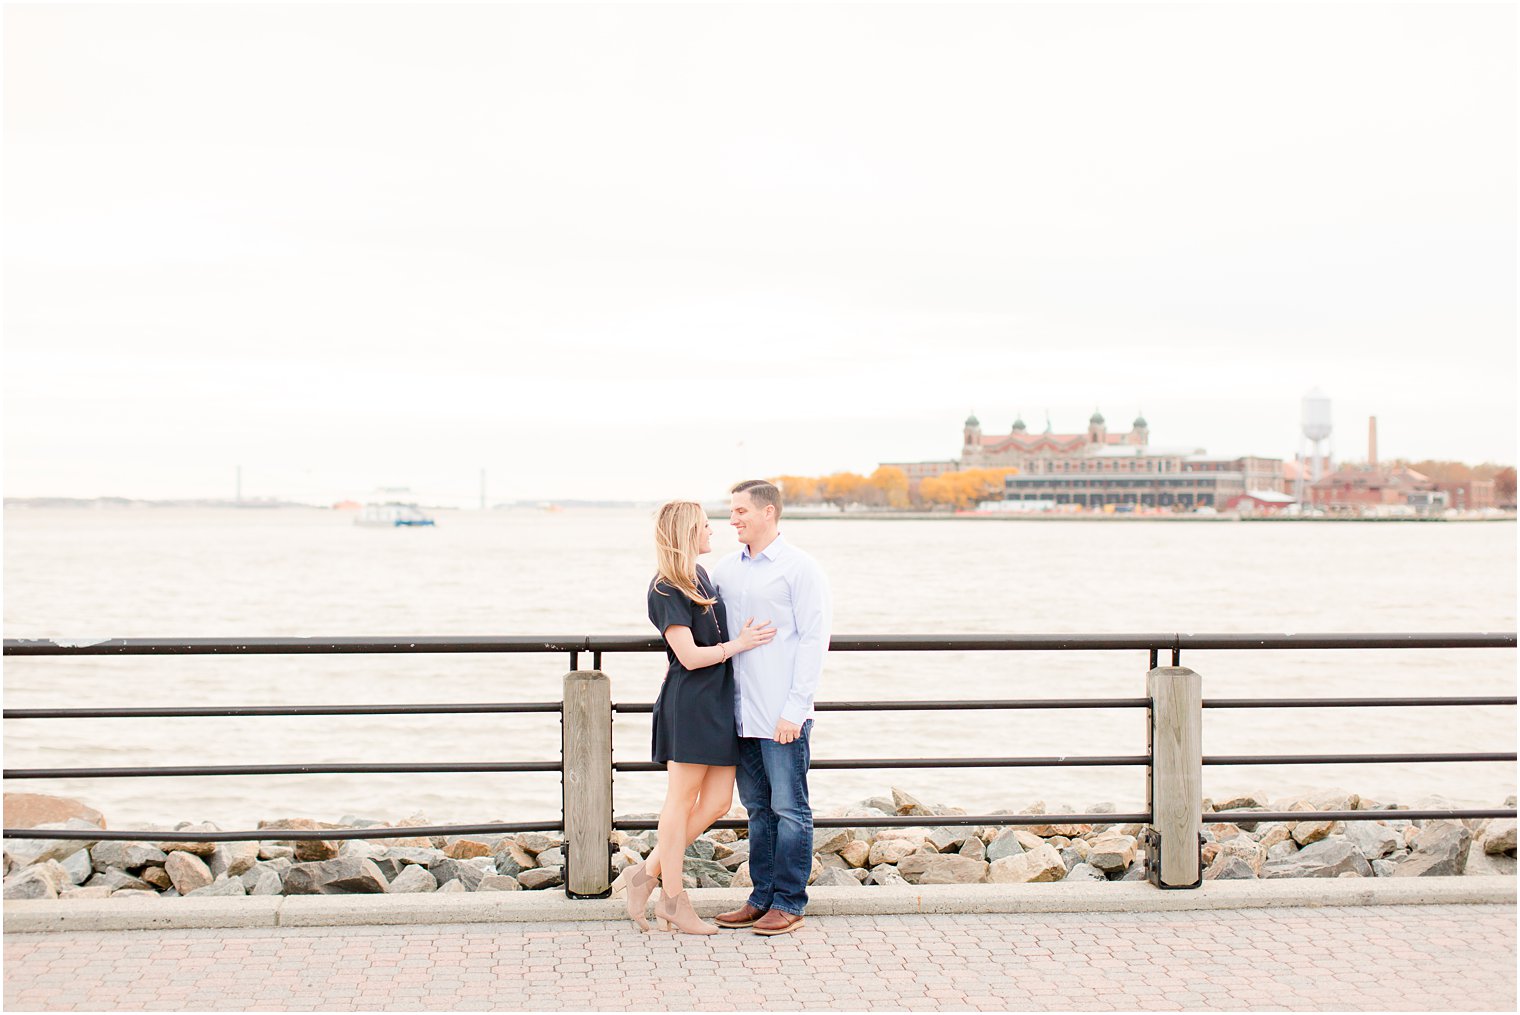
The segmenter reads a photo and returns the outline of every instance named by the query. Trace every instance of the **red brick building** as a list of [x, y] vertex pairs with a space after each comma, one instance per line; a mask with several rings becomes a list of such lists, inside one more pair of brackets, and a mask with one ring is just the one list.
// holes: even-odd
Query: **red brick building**
[[1092, 414], [1085, 432], [1059, 434], [1047, 424], [1044, 433], [1031, 433], [1022, 419], [1017, 419], [1007, 434], [986, 435], [974, 414], [964, 422], [961, 459], [888, 464], [904, 470], [912, 490], [926, 477], [971, 468], [1014, 468], [1019, 472], [1006, 478], [1004, 499], [1031, 507], [1073, 505], [1084, 508], [1131, 505], [1136, 508], [1186, 509], [1223, 506], [1252, 491], [1280, 494], [1283, 489], [1283, 461], [1259, 456], [1211, 457], [1199, 448], [1157, 448], [1150, 445], [1148, 422], [1138, 415], [1128, 432], [1110, 432], [1100, 411]]
[[1309, 487], [1309, 503], [1315, 507], [1327, 510], [1358, 510], [1383, 506], [1407, 506], [1412, 496], [1436, 492], [1437, 484], [1428, 477], [1407, 467], [1387, 468], [1364, 466], [1342, 466]]
[[1447, 495], [1448, 507], [1460, 510], [1480, 510], [1496, 508], [1498, 504], [1494, 480], [1469, 479], [1464, 481], [1450, 482], [1437, 482], [1436, 488]]

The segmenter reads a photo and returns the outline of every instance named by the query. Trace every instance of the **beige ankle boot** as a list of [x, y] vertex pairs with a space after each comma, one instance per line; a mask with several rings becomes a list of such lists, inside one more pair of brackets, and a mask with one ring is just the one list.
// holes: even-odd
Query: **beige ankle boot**
[[615, 897], [626, 890], [627, 914], [643, 931], [651, 931], [646, 915], [649, 900], [659, 882], [657, 877], [647, 874], [647, 861], [630, 865], [621, 872], [611, 886], [611, 895]]
[[718, 928], [701, 920], [695, 913], [686, 890], [674, 895], [667, 895], [662, 887], [660, 897], [655, 906], [655, 916], [659, 920], [662, 930], [671, 931], [673, 928], [683, 933], [706, 935], [719, 933]]

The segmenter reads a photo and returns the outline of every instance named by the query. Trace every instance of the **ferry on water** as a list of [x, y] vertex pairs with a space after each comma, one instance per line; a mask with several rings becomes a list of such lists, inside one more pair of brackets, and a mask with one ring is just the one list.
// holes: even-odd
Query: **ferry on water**
[[365, 505], [355, 520], [355, 525], [378, 527], [430, 527], [436, 524], [433, 518], [427, 515], [415, 503], [389, 502], [381, 504], [373, 503]]

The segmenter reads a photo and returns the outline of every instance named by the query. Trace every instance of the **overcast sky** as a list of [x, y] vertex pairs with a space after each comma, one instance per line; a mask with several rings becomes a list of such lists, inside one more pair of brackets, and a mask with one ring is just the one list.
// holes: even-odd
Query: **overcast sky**
[[1368, 414], [1378, 415], [1383, 456], [1516, 460], [1516, 91], [1513, 5], [1058, 6], [157, 6], [7, 6], [4, 13], [5, 494], [229, 497], [241, 463], [245, 494], [325, 500], [406, 484], [427, 498], [472, 500], [485, 467], [492, 499], [711, 497], [744, 476], [872, 469], [879, 461], [954, 457], [967, 412], [1003, 433], [1020, 410], [1033, 429], [1081, 430], [1095, 406], [1122, 429], [1143, 409], [1155, 443], [1289, 457], [1298, 447], [1299, 398], [1317, 384], [1333, 398], [1338, 456], [1364, 457]]

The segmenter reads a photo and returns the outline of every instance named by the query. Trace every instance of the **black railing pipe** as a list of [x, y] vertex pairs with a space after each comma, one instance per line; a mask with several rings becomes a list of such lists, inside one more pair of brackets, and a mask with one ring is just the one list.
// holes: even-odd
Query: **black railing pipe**
[[[813, 826], [821, 828], [947, 827], [985, 826], [1023, 826], [1089, 824], [1145, 824], [1153, 818], [1149, 813], [1080, 814], [908, 815], [859, 817], [814, 817]], [[641, 819], [614, 819], [613, 828], [629, 831], [656, 829], [658, 825], [657, 818]], [[720, 819], [711, 828], [747, 828], [747, 822], [741, 819]]]
[[[1149, 754], [1123, 756], [997, 757], [955, 757], [894, 759], [888, 758], [811, 759], [809, 770], [877, 769], [1035, 768], [1147, 766], [1151, 761]], [[615, 762], [613, 766], [614, 771], [626, 772], [664, 771], [664, 766], [649, 762]]]
[[1516, 762], [1517, 754], [1513, 752], [1469, 752], [1465, 753], [1387, 753], [1365, 754], [1289, 755], [1253, 755], [1203, 756], [1202, 765], [1237, 766], [1266, 765], [1436, 763], [1477, 762]]
[[562, 710], [561, 702], [539, 702], [535, 703], [471, 703], [437, 704], [264, 706], [194, 707], [146, 707], [85, 709], [5, 709], [2, 717], [8, 719], [235, 717], [280, 716], [471, 714], [556, 713]]
[[123, 830], [49, 829], [4, 828], [4, 838], [76, 840], [170, 842], [196, 842], [358, 840], [464, 835], [514, 834], [521, 832], [563, 830], [563, 823], [559, 820], [548, 821], [400, 827], [378, 827], [319, 829], [289, 829], [271, 828], [209, 832], [156, 829]]
[[[1075, 699], [899, 700], [818, 702], [813, 706], [816, 711], [836, 712], [982, 710], [1108, 709], [1127, 708], [1149, 708], [1151, 699], [1141, 698]], [[632, 714], [652, 712], [653, 704], [648, 702], [634, 703], [614, 703], [613, 712]]]
[[1232, 698], [1202, 699], [1202, 708], [1310, 708], [1333, 707], [1430, 707], [1504, 705], [1513, 706], [1517, 704], [1516, 696], [1471, 696], [1467, 697], [1352, 697], [1330, 698]]
[[[1205, 650], [1222, 649], [1247, 650], [1465, 648], [1515, 648], [1516, 633], [1437, 633], [1321, 634], [1235, 633], [1211, 634], [1180, 633], [1025, 635], [962, 634], [944, 635], [835, 635], [829, 643], [832, 651], [936, 651]], [[94, 640], [5, 639], [4, 654], [17, 656], [144, 655], [357, 654], [653, 652], [664, 648], [657, 637], [607, 635], [577, 636], [456, 636], [300, 638], [142, 638]]]
[[1280, 822], [1409, 820], [1451, 820], [1489, 818], [1516, 818], [1516, 808], [1473, 808], [1469, 809], [1388, 809], [1341, 811], [1241, 811], [1207, 812], [1203, 813], [1203, 823]]
[[546, 762], [451, 762], [429, 763], [322, 763], [287, 765], [254, 765], [72, 768], [40, 769], [5, 769], [5, 779], [174, 777], [221, 776], [258, 776], [312, 774], [374, 774], [548, 772], [558, 773], [563, 769], [560, 761]]

